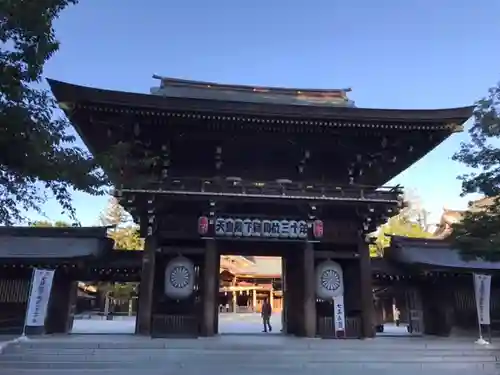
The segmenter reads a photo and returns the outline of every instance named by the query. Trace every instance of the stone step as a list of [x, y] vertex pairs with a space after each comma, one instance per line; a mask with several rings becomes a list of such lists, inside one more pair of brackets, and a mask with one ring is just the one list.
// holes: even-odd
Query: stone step
[[[234, 352], [218, 353], [202, 353], [186, 351], [168, 350], [164, 349], [163, 351], [150, 352], [146, 351], [135, 352], [127, 350], [120, 351], [106, 350], [88, 353], [75, 351], [55, 353], [48, 351], [39, 351], [33, 350], [25, 352], [11, 353], [4, 353], [0, 359], [0, 363], [4, 361], [28, 361], [32, 362], [41, 361], [65, 362], [72, 361], [107, 361], [111, 362], [125, 360], [150, 360], [176, 362], [182, 363], [191, 361], [194, 356], [205, 363], [219, 363], [223, 361], [229, 364], [244, 361], [273, 361], [277, 355], [245, 352], [235, 354]], [[500, 358], [494, 353], [477, 354], [469, 353], [463, 355], [455, 353], [422, 353], [418, 354], [406, 353], [393, 353], [389, 356], [385, 353], [350, 352], [346, 353], [321, 353], [283, 352], [279, 354], [291, 362], [301, 362], [305, 361], [322, 363], [349, 362], [377, 362], [381, 363], [392, 362], [426, 362], [496, 362]]]
[[270, 366], [263, 364], [259, 366], [210, 366], [198, 365], [178, 367], [170, 366], [155, 366], [148, 364], [143, 366], [127, 362], [128, 366], [121, 365], [95, 364], [86, 365], [82, 363], [69, 364], [59, 364], [43, 366], [38, 365], [16, 363], [2, 367], [2, 375], [12, 375], [21, 371], [30, 375], [43, 374], [61, 374], [70, 372], [74, 375], [75, 369], [86, 372], [101, 373], [105, 371], [116, 375], [123, 374], [150, 374], [155, 373], [164, 375], [173, 373], [200, 374], [214, 373], [224, 375], [235, 374], [254, 374], [260, 372], [267, 374], [273, 374], [300, 375], [333, 373], [341, 375], [362, 374], [368, 373], [372, 375], [377, 374], [394, 375], [403, 373], [407, 375], [413, 374], [438, 375], [448, 374], [459, 375], [498, 375], [498, 368], [492, 365], [476, 365], [458, 366], [450, 364], [444, 364], [429, 366], [401, 364], [397, 365], [388, 364], [383, 366], [355, 364], [338, 364], [326, 366], [308, 365], [303, 367], [291, 366]]
[[36, 375], [60, 373], [82, 374], [95, 373], [113, 375], [136, 375], [143, 372], [152, 375], [183, 372], [188, 375], [212, 373], [219, 375], [247, 375], [259, 373], [278, 375], [301, 375], [334, 373], [338, 375], [351, 374], [390, 375], [394, 374], [415, 375], [463, 375], [467, 374], [498, 375], [500, 371], [497, 361], [500, 352], [494, 346], [484, 347], [471, 343], [438, 340], [400, 341], [396, 339], [391, 342], [380, 340], [366, 341], [279, 339], [217, 338], [193, 340], [152, 340], [144, 338], [82, 338], [74, 339], [70, 337], [56, 338], [29, 340], [10, 346], [0, 356], [0, 374], [5, 375]]
[[168, 340], [161, 339], [153, 340], [103, 340], [95, 341], [77, 340], [73, 341], [60, 339], [56, 340], [44, 339], [32, 340], [21, 344], [23, 348], [46, 349], [144, 349], [199, 349], [216, 351], [223, 350], [264, 350], [271, 349], [276, 347], [301, 350], [335, 350], [339, 348], [343, 350], [350, 350], [369, 349], [383, 352], [392, 351], [441, 351], [458, 351], [463, 352], [493, 350], [493, 347], [485, 347], [476, 345], [472, 341], [459, 343], [434, 342], [416, 343], [402, 341], [398, 343], [396, 339], [391, 342], [384, 342], [380, 339], [372, 340], [307, 340], [303, 339], [286, 341], [286, 346], [281, 340], [252, 340], [248, 342], [225, 340], [220, 340], [216, 339]]
[[263, 345], [257, 346], [212, 346], [205, 348], [174, 345], [155, 346], [149, 346], [97, 345], [92, 345], [88, 346], [82, 345], [60, 345], [54, 346], [18, 343], [10, 345], [5, 348], [5, 352], [28, 352], [32, 351], [45, 352], [73, 352], [88, 353], [108, 351], [115, 351], [124, 353], [129, 352], [156, 352], [160, 353], [166, 350], [174, 350], [180, 352], [191, 352], [195, 351], [211, 353], [243, 352], [256, 353], [260, 353], [263, 355], [273, 355], [272, 349], [280, 350], [285, 350], [291, 353], [309, 352], [326, 353], [341, 353], [345, 354], [354, 353], [361, 351], [368, 351], [376, 353], [386, 353], [390, 352], [405, 353], [458, 353], [480, 355], [484, 353], [499, 353], [500, 350], [492, 346], [459, 347], [427, 348], [391, 348], [381, 347], [377, 345], [372, 346], [368, 344], [358, 347], [350, 347], [343, 345], [330, 345], [322, 347], [268, 346]]
[[495, 363], [476, 363], [462, 362], [458, 363], [430, 362], [426, 363], [410, 362], [388, 362], [382, 363], [361, 361], [329, 363], [284, 361], [283, 359], [274, 363], [256, 362], [224, 363], [207, 363], [203, 362], [195, 363], [186, 362], [178, 363], [166, 361], [118, 361], [114, 362], [108, 361], [70, 361], [66, 362], [40, 361], [35, 362], [21, 361], [1, 361], [2, 374], [6, 370], [39, 370], [43, 369], [62, 370], [84, 369], [121, 370], [140, 370], [161, 369], [166, 372], [190, 370], [199, 373], [215, 372], [221, 370], [228, 374], [232, 370], [250, 369], [256, 371], [270, 372], [275, 370], [314, 369], [320, 370], [347, 369], [357, 370], [364, 369], [409, 370], [455, 370], [460, 371], [465, 370], [474, 371], [493, 370], [498, 368]]
[[[81, 356], [108, 357], [113, 356], [124, 357], [150, 358], [179, 357], [190, 358], [194, 355], [198, 358], [208, 359], [217, 358], [225, 358], [229, 360], [240, 357], [271, 360], [276, 356], [275, 352], [268, 350], [212, 350], [180, 349], [173, 348], [135, 349], [126, 348], [120, 349], [70, 348], [59, 348], [55, 349], [45, 348], [27, 348], [11, 346], [4, 350], [3, 357], [10, 356], [22, 356], [26, 358], [33, 356]], [[310, 358], [315, 359], [328, 358], [334, 360], [341, 359], [358, 358], [361, 353], [367, 358], [374, 359], [381, 358], [385, 360], [410, 360], [414, 358], [429, 358], [429, 360], [443, 359], [454, 360], [465, 359], [469, 360], [485, 358], [496, 359], [500, 357], [500, 351], [487, 349], [470, 351], [444, 350], [385, 351], [377, 349], [369, 350], [350, 350], [334, 348], [327, 350], [306, 350], [280, 349], [280, 355], [285, 355], [295, 358]]]

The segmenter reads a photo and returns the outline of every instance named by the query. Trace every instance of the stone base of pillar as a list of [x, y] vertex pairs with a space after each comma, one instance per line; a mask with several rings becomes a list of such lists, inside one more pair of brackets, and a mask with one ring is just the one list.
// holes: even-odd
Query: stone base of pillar
[[45, 330], [44, 326], [26, 326], [25, 328], [25, 332], [26, 336], [37, 336], [45, 334]]

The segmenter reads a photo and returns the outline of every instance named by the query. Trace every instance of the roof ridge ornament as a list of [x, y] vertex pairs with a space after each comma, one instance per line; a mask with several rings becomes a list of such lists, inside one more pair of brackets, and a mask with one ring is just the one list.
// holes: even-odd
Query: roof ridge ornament
[[160, 80], [160, 87], [154, 87], [150, 90], [151, 94], [168, 97], [186, 97], [194, 99], [205, 99], [220, 100], [242, 102], [251, 102], [296, 105], [347, 107], [354, 107], [354, 102], [348, 98], [347, 93], [352, 91], [352, 88], [323, 89], [278, 87], [235, 84], [226, 84], [207, 81], [201, 81], [182, 79], [162, 76], [154, 74], [152, 78]]

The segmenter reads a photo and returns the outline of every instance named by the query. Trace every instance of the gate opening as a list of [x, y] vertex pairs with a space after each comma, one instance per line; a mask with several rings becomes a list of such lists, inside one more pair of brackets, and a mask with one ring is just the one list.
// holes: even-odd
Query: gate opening
[[74, 306], [74, 314], [73, 323], [71, 331], [72, 334], [134, 334], [136, 330], [136, 316], [138, 305], [138, 289], [139, 283], [135, 282], [79, 282], [76, 302]]
[[[282, 277], [282, 262], [281, 257], [230, 255], [229, 255], [221, 255], [220, 262], [219, 287], [217, 302], [218, 306], [218, 334], [280, 334], [283, 330], [283, 318], [284, 296]], [[270, 327], [263, 324], [271, 306], [269, 319]]]
[[374, 324], [375, 332], [377, 336], [405, 337], [410, 336], [417, 336], [422, 334], [419, 322], [411, 318], [414, 316], [418, 306], [415, 306], [415, 297], [413, 292], [396, 286], [373, 289], [374, 303]]

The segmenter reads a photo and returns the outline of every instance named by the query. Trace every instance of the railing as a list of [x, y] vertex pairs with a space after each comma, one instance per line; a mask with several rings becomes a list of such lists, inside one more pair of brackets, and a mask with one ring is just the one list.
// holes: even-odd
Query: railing
[[103, 312], [84, 312], [73, 315], [75, 320], [130, 320], [135, 319], [135, 314], [130, 314], [126, 312], [115, 312], [111, 313], [111, 312], [107, 314]]
[[332, 200], [363, 201], [385, 201], [402, 202], [402, 190], [401, 186], [389, 187], [382, 187], [359, 185], [349, 185], [345, 186], [318, 182], [296, 182], [284, 179], [273, 181], [254, 181], [244, 180], [238, 177], [228, 177], [224, 178], [168, 178], [161, 183], [148, 184], [146, 188], [137, 189], [127, 188], [115, 190], [115, 196], [130, 195], [141, 193], [175, 195], [188, 195], [250, 197], [266, 197], [292, 199]]
[[196, 337], [200, 334], [198, 329], [199, 323], [197, 317], [193, 315], [165, 315], [155, 314], [152, 318], [152, 337]]
[[20, 334], [22, 332], [24, 325], [24, 314], [16, 316], [8, 317], [4, 316], [0, 318], [0, 335], [16, 334]]
[[[334, 317], [318, 317], [317, 324], [317, 331], [319, 336], [323, 338], [336, 338], [334, 321]], [[345, 321], [346, 323], [345, 338], [361, 338], [361, 319], [358, 317], [347, 317]]]

